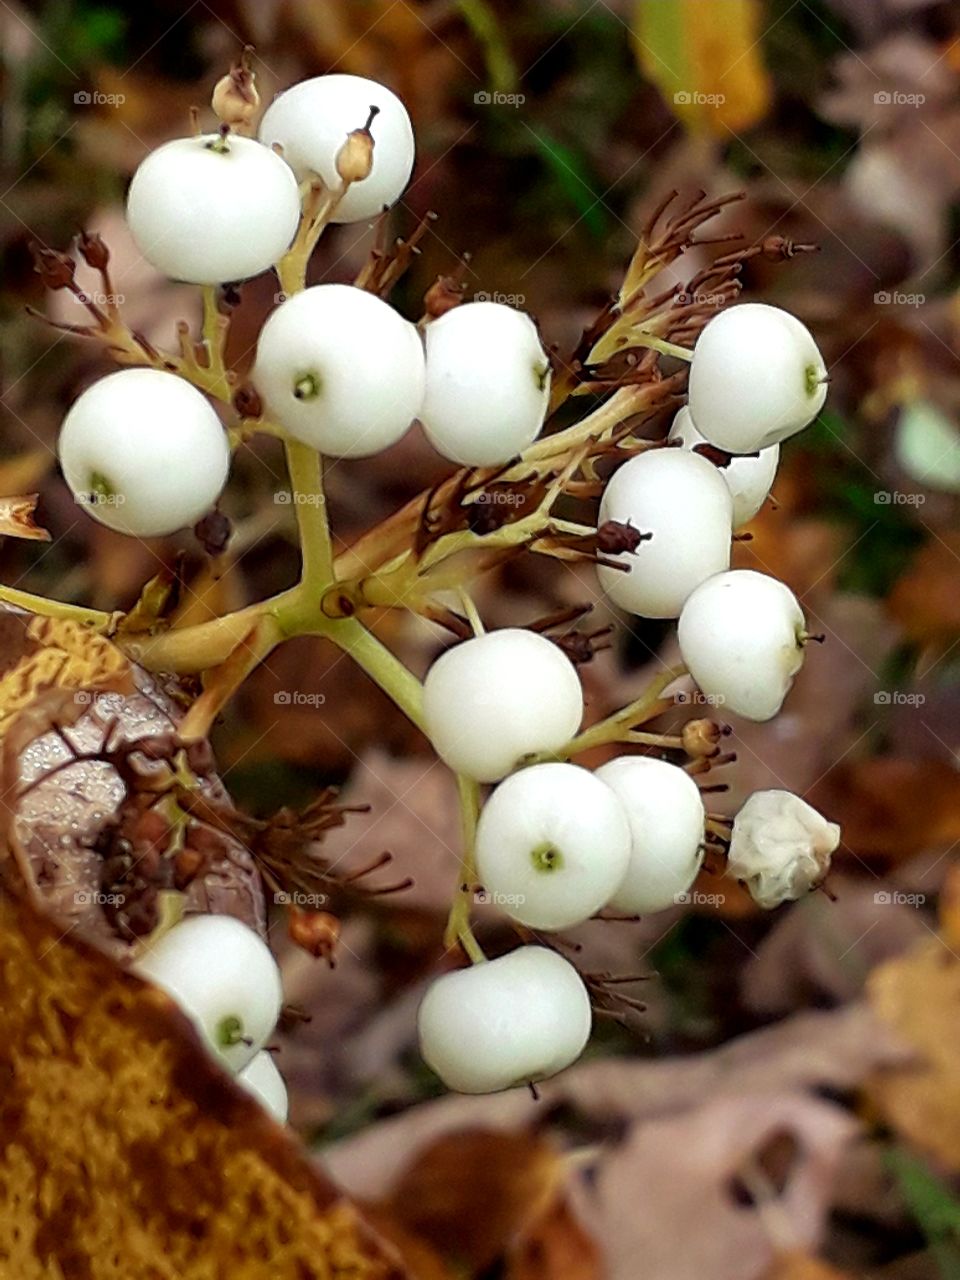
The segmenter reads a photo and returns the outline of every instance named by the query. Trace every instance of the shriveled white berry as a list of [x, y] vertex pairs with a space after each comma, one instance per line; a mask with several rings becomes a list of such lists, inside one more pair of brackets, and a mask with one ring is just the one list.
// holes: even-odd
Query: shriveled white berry
[[728, 874], [744, 883], [757, 903], [767, 909], [799, 898], [823, 881], [829, 869], [831, 858], [840, 841], [840, 826], [828, 821], [810, 805], [795, 794], [782, 790], [769, 790], [753, 793], [740, 810], [734, 821], [727, 868]]
[[424, 386], [423, 344], [415, 327], [376, 295], [350, 285], [324, 284], [307, 289], [285, 300], [269, 317], [261, 330], [252, 377], [270, 415], [295, 439], [333, 456], [360, 457], [372, 455], [399, 441], [421, 408]]
[[630, 858], [625, 877], [608, 905], [626, 913], [653, 913], [675, 905], [690, 889], [702, 864], [705, 816], [699, 790], [692, 778], [680, 767], [654, 758], [636, 756], [615, 758], [598, 769], [595, 775], [612, 789], [625, 810], [629, 821], [632, 841]]
[[745, 303], [726, 308], [709, 322], [697, 340], [689, 373], [689, 406], [697, 428], [709, 442], [732, 453], [749, 453], [776, 444], [806, 427], [816, 417], [826, 398], [827, 369], [812, 335], [798, 319], [780, 308], [758, 303]]
[[490, 466], [504, 464], [527, 448], [541, 432], [549, 402], [550, 364], [532, 320], [527, 314], [497, 302], [479, 301], [459, 305], [426, 326], [426, 392], [420, 418], [430, 442], [445, 457], [461, 465]]
[[76, 500], [101, 523], [119, 532], [142, 537], [161, 536], [197, 522], [214, 505], [226, 482], [231, 458], [227, 436], [214, 409], [199, 391], [175, 374], [152, 369], [130, 368], [105, 376], [81, 394], [69, 411], [60, 430], [57, 453], [66, 480]]
[[372, 107], [379, 108], [369, 126], [374, 143], [372, 167], [368, 176], [350, 185], [332, 220], [346, 224], [374, 218], [398, 200], [409, 182], [415, 155], [414, 133], [406, 107], [390, 89], [372, 80], [348, 74], [333, 74], [305, 80], [281, 93], [264, 113], [259, 130], [260, 139], [268, 146], [280, 144], [283, 156], [301, 180], [314, 172], [334, 192], [340, 185], [336, 159], [349, 134], [366, 126]]
[[127, 197], [127, 220], [138, 249], [151, 264], [170, 278], [204, 285], [246, 279], [267, 269], [281, 259], [296, 233], [300, 215], [300, 198], [296, 179], [277, 154], [253, 139], [230, 134], [225, 140], [218, 134], [170, 141], [149, 154], [134, 174]]
[[288, 1098], [286, 1086], [272, 1054], [262, 1049], [236, 1076], [237, 1081], [249, 1090], [272, 1116], [282, 1125], [286, 1122], [288, 1114]]
[[612, 789], [590, 771], [570, 763], [544, 763], [520, 770], [501, 783], [492, 794], [481, 812], [476, 837], [477, 875], [492, 901], [518, 922], [536, 928], [559, 931], [589, 919], [607, 903], [624, 880], [631, 852], [631, 834], [626, 812]]
[[192, 1020], [210, 1048], [234, 1073], [243, 1069], [261, 1049], [275, 1027], [283, 1003], [279, 969], [268, 947], [254, 930], [233, 917], [222, 915], [198, 915], [187, 918], [158, 939], [135, 963], [136, 972], [165, 990]]
[[449, 1088], [467, 1094], [489, 1093], [551, 1077], [578, 1059], [590, 1036], [592, 1016], [588, 992], [575, 967], [556, 953], [540, 946], [522, 946], [507, 955], [441, 976], [431, 984], [421, 1004], [418, 1017], [420, 1049], [424, 1060]]
[[753, 721], [767, 721], [777, 714], [804, 660], [805, 618], [793, 592], [779, 580], [752, 570], [731, 570], [709, 579], [692, 593], [679, 617], [678, 638], [683, 661], [702, 691], [726, 712], [733, 712]]
[[[733, 501], [733, 529], [738, 528], [749, 521], [759, 512], [769, 493], [775, 477], [779, 460], [780, 446], [775, 444], [754, 454], [743, 456], [734, 455], [726, 465], [717, 468], [729, 488]], [[683, 406], [675, 417], [668, 437], [669, 441], [680, 441], [685, 449], [692, 450], [697, 446], [709, 443], [697, 429], [688, 406]]]
[[440, 758], [454, 770], [483, 783], [499, 780], [530, 755], [558, 750], [577, 733], [583, 713], [582, 687], [576, 669], [555, 643], [536, 633], [511, 627], [470, 639], [445, 652], [432, 664], [424, 683], [424, 710], [427, 732]]
[[729, 567], [733, 512], [731, 493], [716, 467], [703, 457], [677, 448], [650, 450], [629, 460], [614, 473], [603, 494], [599, 517], [601, 523], [611, 520], [630, 524], [651, 539], [642, 541], [634, 552], [624, 552], [613, 558], [630, 567], [628, 572], [602, 566], [598, 570], [601, 586], [610, 599], [623, 610], [650, 618], [676, 618], [691, 591], [708, 577]]

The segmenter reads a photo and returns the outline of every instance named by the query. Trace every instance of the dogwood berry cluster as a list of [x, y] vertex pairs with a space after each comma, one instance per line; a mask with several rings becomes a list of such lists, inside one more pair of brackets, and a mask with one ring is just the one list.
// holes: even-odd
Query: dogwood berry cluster
[[[626, 710], [583, 730], [584, 696], [576, 666], [546, 633], [516, 627], [485, 633], [468, 596], [475, 634], [437, 658], [421, 686], [361, 620], [367, 606], [403, 607], [464, 633], [442, 592], [466, 584], [465, 558], [533, 551], [597, 564], [601, 587], [619, 609], [650, 619], [676, 619], [684, 668], [720, 711], [760, 721], [777, 714], [803, 661], [807, 634], [803, 611], [788, 587], [765, 574], [730, 567], [734, 534], [763, 507], [776, 475], [780, 443], [809, 425], [825, 402], [827, 370], [811, 334], [789, 313], [760, 303], [731, 305], [706, 323], [690, 356], [689, 396], [664, 441], [654, 444], [635, 431], [644, 365], [629, 348], [686, 354], [662, 336], [703, 326], [702, 311], [645, 328], [642, 293], [626, 291], [595, 332], [596, 344], [567, 363], [551, 362], [532, 317], [496, 301], [465, 301], [449, 282], [416, 325], [385, 301], [397, 262], [379, 248], [355, 282], [306, 285], [309, 255], [325, 225], [373, 220], [400, 200], [414, 170], [415, 142], [407, 110], [390, 89], [353, 75], [328, 75], [293, 86], [267, 107], [254, 138], [255, 96], [234, 101], [229, 77], [213, 96], [221, 129], [161, 145], [135, 171], [126, 204], [130, 231], [144, 258], [173, 279], [204, 285], [204, 339], [166, 357], [96, 307], [100, 335], [131, 367], [103, 378], [79, 396], [60, 429], [59, 458], [68, 486], [92, 516], [116, 531], [139, 537], [164, 536], [202, 520], [227, 483], [232, 443], [262, 428], [285, 442], [291, 478], [304, 553], [301, 581], [272, 600], [199, 625], [120, 636], [163, 672], [225, 670], [197, 704], [213, 721], [217, 699], [286, 635], [321, 635], [355, 657], [426, 733], [442, 761], [458, 774], [468, 842], [450, 934], [475, 963], [430, 983], [418, 1014], [422, 1056], [451, 1088], [481, 1093], [547, 1077], [577, 1059], [591, 1031], [591, 995], [576, 968], [530, 931], [552, 933], [581, 925], [606, 909], [630, 915], [667, 911], [685, 900], [710, 845], [729, 838], [728, 870], [766, 907], [793, 898], [822, 880], [840, 832], [795, 795], [764, 791], [748, 800], [729, 829], [703, 806], [694, 777], [718, 751], [722, 725], [701, 719], [674, 735], [646, 735]], [[180, 1003], [214, 1054], [281, 1120], [286, 1116], [286, 1090], [265, 1045], [280, 1014], [278, 969], [261, 938], [234, 919], [192, 916], [152, 942], [136, 967]], [[417, 420], [436, 452], [465, 469], [404, 510], [352, 557], [358, 577], [340, 571], [324, 507], [321, 455], [360, 459], [395, 445]], [[226, 365], [216, 290], [274, 267], [281, 292], [258, 337], [248, 386]], [[463, 906], [478, 886], [514, 920], [525, 944], [495, 960], [484, 959]], [[573, 393], [619, 388], [585, 424], [545, 433], [547, 415]], [[698, 221], [689, 210], [633, 277], [680, 258]], [[559, 497], [593, 496], [604, 489], [589, 525], [557, 517]], [[592, 771], [574, 762], [587, 748], [613, 744], [660, 753], [618, 755]], [[52, 287], [62, 287], [67, 259], [53, 255]]]

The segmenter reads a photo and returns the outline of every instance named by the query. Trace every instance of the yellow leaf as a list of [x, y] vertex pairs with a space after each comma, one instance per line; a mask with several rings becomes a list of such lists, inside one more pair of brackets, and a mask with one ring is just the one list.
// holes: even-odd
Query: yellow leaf
[[658, 87], [671, 109], [695, 133], [723, 138], [752, 126], [766, 114], [771, 98], [770, 78], [763, 63], [761, 45], [763, 11], [759, 0], [636, 0], [632, 28], [633, 42], [642, 72]]

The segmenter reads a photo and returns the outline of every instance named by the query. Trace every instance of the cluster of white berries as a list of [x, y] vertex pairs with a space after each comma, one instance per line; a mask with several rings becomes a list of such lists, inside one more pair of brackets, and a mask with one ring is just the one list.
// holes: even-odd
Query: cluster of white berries
[[[262, 327], [252, 377], [267, 416], [289, 437], [334, 457], [370, 456], [395, 444], [418, 418], [437, 451], [461, 465], [496, 466], [510, 461], [537, 438], [545, 419], [550, 393], [550, 363], [530, 316], [498, 302], [466, 302], [419, 329], [376, 295], [350, 285], [324, 284], [284, 299]], [[301, 191], [319, 178], [334, 199], [330, 221], [357, 222], [373, 219], [400, 198], [413, 170], [415, 145], [411, 121], [401, 101], [385, 86], [352, 75], [329, 75], [302, 82], [280, 95], [264, 113], [258, 139], [222, 132], [166, 142], [144, 160], [131, 180], [126, 211], [131, 234], [144, 257], [170, 278], [209, 286], [243, 280], [277, 265], [293, 241], [301, 218]], [[204, 396], [172, 372], [125, 370], [97, 383], [77, 399], [63, 426], [59, 452], [64, 475], [77, 500], [107, 527], [135, 536], [160, 536], [197, 522], [216, 502], [227, 480], [230, 450], [219, 420]], [[343, 166], [346, 143], [363, 135], [365, 166]]]
[[264, 1047], [275, 1027], [281, 1011], [282, 991], [279, 969], [268, 947], [252, 929], [233, 917], [221, 915], [200, 915], [187, 918], [162, 935], [136, 960], [135, 971], [167, 992], [188, 1016], [212, 1053], [282, 1124], [287, 1118], [287, 1098], [285, 1086], [271, 1054]]

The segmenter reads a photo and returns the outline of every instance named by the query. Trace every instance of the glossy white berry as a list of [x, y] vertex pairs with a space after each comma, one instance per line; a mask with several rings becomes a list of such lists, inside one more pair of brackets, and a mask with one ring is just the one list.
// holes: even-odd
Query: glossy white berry
[[827, 372], [821, 353], [808, 329], [790, 313], [766, 304], [749, 303], [732, 306], [711, 319], [697, 341], [689, 373], [689, 407], [698, 429], [711, 443], [732, 453], [749, 453], [784, 440], [807, 426], [816, 416], [825, 401]]
[[127, 197], [127, 219], [133, 238], [145, 259], [170, 278], [204, 285], [239, 280], [259, 274], [280, 260], [295, 235], [300, 217], [300, 198], [296, 179], [278, 155], [253, 139], [230, 134], [225, 141], [218, 134], [170, 141], [149, 154], [134, 174]]
[[631, 853], [631, 834], [626, 812], [612, 789], [587, 769], [568, 763], [544, 763], [520, 770], [501, 783], [492, 794], [481, 812], [476, 837], [477, 874], [491, 901], [523, 925], [550, 930], [569, 928], [590, 918], [608, 902], [624, 879]]
[[634, 552], [624, 552], [614, 558], [629, 566], [629, 573], [601, 565], [598, 571], [601, 585], [611, 600], [625, 611], [652, 618], [676, 618], [692, 590], [707, 578], [729, 567], [734, 506], [729, 490], [716, 467], [701, 456], [675, 447], [647, 451], [629, 460], [614, 473], [602, 496], [599, 520], [629, 523], [651, 539], [642, 541]]
[[281, 93], [267, 109], [260, 124], [259, 137], [268, 146], [281, 144], [283, 157], [301, 179], [315, 172], [331, 191], [340, 188], [336, 159], [349, 134], [366, 126], [372, 107], [379, 108], [369, 128], [374, 142], [372, 168], [367, 177], [350, 185], [332, 220], [347, 223], [373, 219], [398, 200], [409, 182], [415, 155], [414, 133], [405, 106], [391, 90], [372, 80], [346, 74], [331, 74], [304, 81]]
[[535, 326], [527, 314], [496, 302], [480, 301], [459, 305], [426, 326], [427, 381], [421, 420], [432, 445], [445, 457], [463, 466], [496, 466], [507, 462], [532, 444], [542, 429], [549, 401], [550, 365]]
[[[717, 468], [730, 491], [733, 501], [733, 528], [737, 529], [750, 520], [759, 512], [769, 493], [775, 477], [779, 460], [780, 446], [775, 444], [754, 454], [743, 456], [734, 455], [726, 465]], [[697, 429], [688, 406], [683, 406], [675, 417], [668, 438], [670, 442], [679, 441], [685, 449], [691, 450], [708, 442]]]
[[828, 821], [806, 802], [792, 793], [781, 790], [766, 790], [752, 794], [734, 819], [727, 869], [728, 874], [745, 883], [754, 899], [762, 908], [771, 909], [783, 902], [795, 900], [822, 882], [828, 872], [832, 855], [840, 842], [840, 826]]
[[177, 375], [157, 370], [136, 368], [118, 371], [97, 381], [78, 398], [63, 421], [58, 442], [58, 456], [66, 481], [74, 496], [97, 520], [114, 530], [139, 537], [161, 536], [197, 522], [214, 505], [226, 482], [230, 461], [229, 442], [215, 411], [200, 392]]
[[136, 961], [137, 972], [165, 990], [192, 1020], [211, 1049], [235, 1072], [243, 1069], [258, 1053], [274, 1029], [281, 1010], [282, 993], [279, 969], [268, 947], [255, 931], [235, 918], [222, 915], [200, 915], [187, 918], [162, 936]]
[[425, 1061], [449, 1088], [464, 1093], [489, 1093], [549, 1077], [564, 1069], [579, 1057], [589, 1037], [592, 1019], [589, 995], [577, 970], [557, 953], [539, 946], [523, 946], [505, 956], [442, 976], [431, 984], [420, 1006], [418, 1018], [420, 1049]]
[[470, 639], [445, 652], [431, 666], [424, 683], [424, 712], [427, 732], [440, 758], [455, 771], [481, 782], [498, 781], [530, 755], [559, 750], [579, 729], [583, 711], [582, 687], [575, 667], [557, 645], [539, 634], [511, 627]]
[[312, 287], [287, 299], [269, 316], [260, 333], [252, 378], [269, 415], [295, 438], [331, 456], [368, 457], [399, 441], [421, 408], [424, 386], [424, 349], [416, 328], [379, 297], [350, 285], [326, 284]]
[[270, 1052], [262, 1049], [236, 1076], [237, 1081], [249, 1090], [272, 1116], [281, 1124], [285, 1123], [288, 1115], [288, 1098], [286, 1086]]
[[751, 570], [734, 570], [714, 576], [692, 593], [679, 617], [678, 638], [683, 661], [702, 691], [725, 712], [733, 712], [753, 721], [767, 721], [777, 714], [804, 659], [805, 619], [792, 591], [777, 579]]
[[636, 756], [615, 758], [597, 770], [596, 776], [608, 785], [619, 799], [628, 817], [632, 839], [630, 860], [623, 880], [609, 903], [611, 907], [630, 914], [658, 912], [681, 902], [696, 878], [703, 858], [705, 815], [699, 790], [690, 775], [678, 766], [649, 757]]

